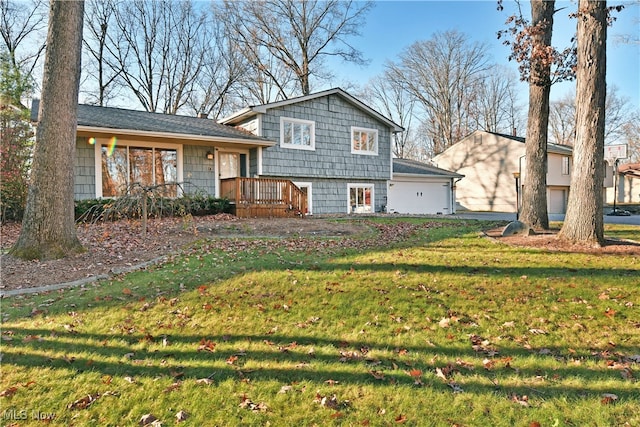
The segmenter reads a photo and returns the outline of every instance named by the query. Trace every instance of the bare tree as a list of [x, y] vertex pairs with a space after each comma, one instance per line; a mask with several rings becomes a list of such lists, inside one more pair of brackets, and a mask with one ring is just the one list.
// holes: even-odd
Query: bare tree
[[202, 68], [205, 58], [208, 54], [206, 40], [202, 35], [206, 22], [206, 13], [196, 10], [192, 1], [181, 1], [176, 5], [172, 2], [169, 41], [166, 63], [167, 67], [167, 82], [164, 88], [164, 113], [176, 114], [180, 109], [186, 105], [196, 79]]
[[606, 1], [596, 0], [579, 0], [578, 6], [577, 45], [576, 132], [573, 157], [574, 163], [571, 190], [569, 197], [566, 217], [558, 238], [599, 246], [604, 243], [603, 206], [604, 154], [606, 78], [606, 46], [608, 14]]
[[414, 109], [416, 105], [415, 99], [404, 88], [401, 82], [395, 81], [386, 73], [381, 76], [374, 78], [366, 85], [365, 89], [361, 95], [361, 98], [369, 102], [371, 106], [404, 128], [404, 132], [393, 134], [393, 154], [399, 158], [410, 158], [419, 159], [419, 149], [417, 141], [413, 136], [412, 124], [414, 123], [415, 119]]
[[[304, 1], [288, 0], [233, 1], [225, 0], [224, 6], [228, 24], [228, 34], [234, 38], [237, 44], [243, 46], [245, 56], [255, 69], [264, 75], [263, 80], [267, 80], [278, 89], [277, 97], [287, 98], [294, 94], [308, 95], [311, 91], [312, 78], [325, 79], [330, 78], [330, 73], [324, 66], [324, 60], [328, 57], [339, 57], [346, 61], [361, 64], [365, 63], [361, 53], [350, 44], [348, 39], [358, 35], [365, 16], [372, 6], [372, 2], [359, 2], [352, 0], [310, 0]], [[282, 80], [282, 76], [272, 71], [281, 69], [269, 63], [272, 57], [295, 75], [297, 88], [292, 88], [289, 80]]]
[[77, 110], [80, 74], [84, 1], [51, 1], [42, 91], [31, 178], [26, 207], [20, 235], [10, 254], [27, 259], [47, 259], [58, 258], [84, 250], [77, 237], [74, 218], [74, 202], [73, 197], [74, 176], [73, 167], [77, 122]]
[[[633, 112], [628, 98], [620, 95], [617, 86], [607, 86], [605, 110], [606, 112], [605, 123], [605, 143], [610, 144], [618, 143], [625, 140], [629, 122], [634, 120]], [[550, 112], [549, 129], [551, 141], [559, 144], [572, 146], [575, 138], [575, 126], [576, 116], [575, 93], [568, 93], [562, 98], [551, 103]]]
[[473, 124], [476, 128], [491, 132], [512, 134], [521, 125], [521, 108], [518, 103], [517, 84], [517, 78], [511, 71], [502, 66], [494, 65], [477, 81], [474, 87], [469, 88], [469, 96], [471, 97], [470, 116]]
[[[19, 80], [25, 81], [31, 79], [45, 48], [44, 38], [42, 33], [46, 27], [46, 2], [42, 0], [32, 0], [28, 2], [12, 0], [0, 0], [0, 34], [3, 42], [2, 51], [6, 51], [12, 71], [19, 73]], [[7, 103], [25, 108], [19, 99], [6, 100]], [[21, 91], [18, 95], [22, 95]]]
[[191, 0], [176, 2], [165, 0], [137, 0], [130, 2], [120, 2], [113, 10], [114, 31], [107, 37], [108, 42], [107, 46], [114, 58], [113, 62], [106, 62], [113, 74], [118, 74], [123, 85], [135, 95], [145, 110], [174, 114], [187, 103], [197, 76], [202, 68], [206, 54], [204, 40], [201, 36], [206, 20], [204, 12], [196, 10]]
[[437, 33], [429, 40], [416, 42], [401, 53], [399, 62], [386, 65], [388, 72], [396, 82], [400, 82], [421, 105], [427, 117], [428, 135], [432, 142], [436, 154], [451, 146], [469, 132], [471, 124], [469, 107], [472, 102], [468, 88], [476, 85], [488, 66], [487, 46], [479, 43], [471, 43], [468, 36], [456, 31], [448, 31], [443, 33]]
[[195, 78], [193, 90], [189, 96], [188, 105], [195, 114], [203, 114], [217, 118], [233, 111], [240, 107], [240, 84], [248, 73], [249, 67], [240, 47], [234, 43], [225, 31], [223, 9], [213, 7], [210, 16], [202, 29], [201, 36], [205, 45], [206, 54], [200, 72]]
[[568, 94], [550, 104], [549, 129], [549, 140], [554, 143], [562, 145], [572, 146], [575, 138], [575, 93]]
[[85, 26], [87, 33], [83, 40], [86, 61], [83, 68], [86, 74], [83, 76], [85, 80], [81, 86], [91, 86], [85, 91], [89, 93], [91, 103], [102, 106], [106, 105], [110, 99], [114, 97], [117, 90], [118, 80], [123, 71], [122, 67], [114, 59], [112, 37], [114, 26], [115, 0], [89, 0], [85, 16]]
[[626, 131], [625, 130], [627, 123], [634, 120], [632, 107], [628, 98], [619, 94], [619, 90], [615, 85], [607, 86], [606, 94], [605, 113], [605, 143], [609, 144], [618, 143], [624, 140]]
[[626, 142], [628, 146], [628, 156], [627, 161], [634, 163], [640, 162], [640, 110], [637, 110], [631, 114], [631, 118], [623, 127], [624, 131], [624, 142]]

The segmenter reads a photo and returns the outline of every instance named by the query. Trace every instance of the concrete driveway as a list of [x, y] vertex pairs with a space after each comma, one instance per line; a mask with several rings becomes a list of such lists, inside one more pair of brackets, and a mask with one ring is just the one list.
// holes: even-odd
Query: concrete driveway
[[[476, 212], [466, 211], [457, 213], [451, 216], [452, 218], [485, 220], [496, 220], [515, 221], [516, 217], [516, 213], [496, 212]], [[640, 225], [640, 215], [622, 216], [612, 216], [604, 215], [604, 222], [607, 224], [617, 224]], [[565, 214], [549, 214], [549, 221], [564, 221]]]

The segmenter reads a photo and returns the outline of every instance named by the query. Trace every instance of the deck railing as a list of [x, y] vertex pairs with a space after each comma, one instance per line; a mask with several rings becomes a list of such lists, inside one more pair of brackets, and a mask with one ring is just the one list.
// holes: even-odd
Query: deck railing
[[276, 217], [297, 216], [304, 217], [307, 211], [307, 194], [289, 180], [265, 178], [251, 178], [238, 177], [234, 178], [220, 179], [220, 196], [228, 199], [235, 207], [237, 217]]

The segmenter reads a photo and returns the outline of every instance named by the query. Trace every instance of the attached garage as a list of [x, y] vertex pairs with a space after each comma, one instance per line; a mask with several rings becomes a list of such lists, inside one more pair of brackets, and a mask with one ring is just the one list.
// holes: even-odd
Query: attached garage
[[551, 214], [562, 214], [566, 213], [566, 205], [568, 197], [568, 188], [563, 188], [553, 187], [549, 189], [548, 198], [548, 212]]
[[420, 215], [421, 214], [455, 214], [455, 183], [461, 179], [462, 175], [413, 160], [403, 159], [393, 159], [393, 177], [389, 184], [387, 210], [392, 213]]

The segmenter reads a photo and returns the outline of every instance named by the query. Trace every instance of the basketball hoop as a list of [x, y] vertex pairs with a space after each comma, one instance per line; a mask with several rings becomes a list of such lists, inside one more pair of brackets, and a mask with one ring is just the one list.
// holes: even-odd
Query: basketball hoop
[[618, 160], [627, 158], [627, 144], [618, 144], [614, 145], [605, 145], [604, 150], [604, 158], [607, 162], [609, 166], [613, 167], [613, 193], [614, 191], [613, 200], [613, 214], [617, 214], [616, 202], [618, 195], [618, 187], [616, 182], [617, 180], [618, 171], [617, 173]]
[[614, 145], [604, 145], [604, 158], [610, 166], [614, 166], [617, 159], [618, 160], [627, 158], [627, 144], [616, 144]]

